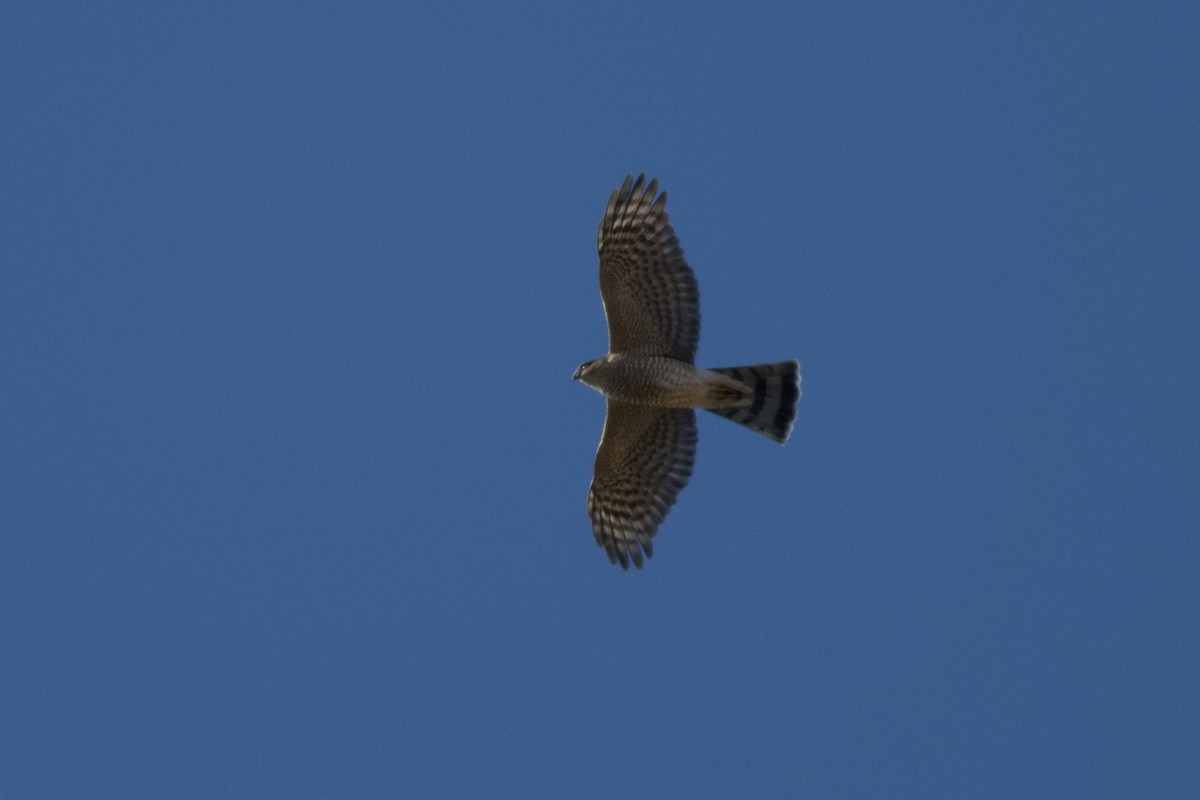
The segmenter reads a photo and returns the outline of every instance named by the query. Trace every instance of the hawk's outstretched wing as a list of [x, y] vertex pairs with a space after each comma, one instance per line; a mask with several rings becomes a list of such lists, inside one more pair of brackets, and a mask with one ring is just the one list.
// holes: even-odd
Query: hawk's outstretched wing
[[609, 399], [603, 435], [595, 460], [594, 474], [588, 497], [588, 510], [597, 543], [605, 549], [611, 561], [627, 569], [631, 560], [639, 569], [643, 563], [643, 551], [648, 558], [652, 555], [652, 539], [671, 506], [691, 475], [697, 439], [695, 416], [692, 409], [667, 409], [628, 404]]
[[698, 287], [692, 271], [686, 262], [665, 210], [666, 194], [657, 194], [657, 179], [646, 184], [644, 174], [634, 180], [630, 175], [610, 197], [598, 231], [597, 241], [600, 263], [600, 285], [610, 336], [609, 352], [670, 357], [692, 363], [698, 343], [700, 318]]

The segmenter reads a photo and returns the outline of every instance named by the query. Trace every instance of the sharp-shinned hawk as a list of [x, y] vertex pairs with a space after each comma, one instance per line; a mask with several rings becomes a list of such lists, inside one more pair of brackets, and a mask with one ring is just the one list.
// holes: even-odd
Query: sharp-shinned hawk
[[697, 438], [694, 408], [710, 410], [784, 444], [792, 430], [800, 391], [799, 363], [794, 360], [749, 367], [705, 369], [694, 366], [700, 323], [698, 286], [668, 219], [665, 193], [657, 193], [658, 181], [630, 175], [610, 197], [597, 233], [601, 292], [609, 330], [609, 354], [579, 366], [573, 376], [607, 396], [607, 413], [588, 497], [588, 510], [597, 543], [604, 548], [611, 562], [627, 570], [631, 561], [639, 569], [652, 554], [652, 538], [691, 475]]

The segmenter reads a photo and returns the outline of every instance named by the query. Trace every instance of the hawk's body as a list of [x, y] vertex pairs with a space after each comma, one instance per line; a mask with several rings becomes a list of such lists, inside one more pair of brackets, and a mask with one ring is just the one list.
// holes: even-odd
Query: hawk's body
[[617, 353], [589, 363], [578, 377], [613, 400], [640, 405], [673, 408], [723, 408], [743, 398], [747, 405], [752, 398], [750, 392], [738, 381], [715, 372], [698, 368], [690, 363], [663, 356], [638, 356]]
[[666, 193], [656, 195], [657, 180], [646, 184], [644, 176], [630, 177], [611, 195], [599, 228], [600, 283], [609, 329], [609, 355], [581, 365], [573, 376], [608, 396], [607, 416], [587, 502], [597, 543], [604, 547], [611, 561], [627, 568], [631, 560], [638, 568], [652, 553], [651, 539], [691, 474], [696, 442], [695, 407], [720, 414], [783, 443], [790, 433], [799, 396], [799, 365], [795, 360], [758, 366], [705, 370], [693, 365], [699, 334], [699, 294], [694, 275], [685, 260], [665, 211]]

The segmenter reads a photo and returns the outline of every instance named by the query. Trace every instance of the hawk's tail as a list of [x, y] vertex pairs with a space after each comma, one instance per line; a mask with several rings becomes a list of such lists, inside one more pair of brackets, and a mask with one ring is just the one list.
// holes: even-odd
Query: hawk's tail
[[792, 360], [763, 365], [729, 368], [722, 368], [711, 370], [735, 379], [753, 390], [753, 401], [749, 404], [726, 409], [709, 409], [714, 412], [767, 436], [782, 444], [788, 440], [796, 415], [796, 406], [801, 394], [800, 387], [800, 366], [798, 361]]

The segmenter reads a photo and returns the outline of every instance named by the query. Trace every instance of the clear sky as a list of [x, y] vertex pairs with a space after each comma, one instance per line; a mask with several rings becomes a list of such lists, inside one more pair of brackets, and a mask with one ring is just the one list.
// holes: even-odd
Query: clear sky
[[[1198, 797], [1200, 788], [1200, 14], [1195, 3], [175, 3], [10, 4], [0, 15], [0, 754], [0, 796], [15, 798]], [[610, 190], [641, 170], [658, 177], [703, 298], [702, 366], [799, 358], [805, 377], [796, 430], [786, 448], [703, 414], [696, 469], [641, 572], [615, 570], [593, 542], [584, 503], [604, 402], [570, 375], [608, 344], [596, 278], [595, 230]]]

